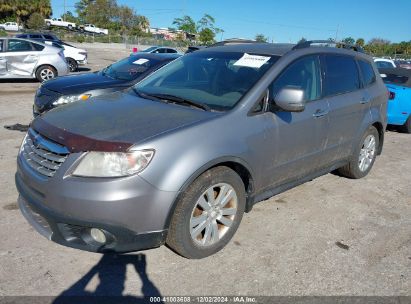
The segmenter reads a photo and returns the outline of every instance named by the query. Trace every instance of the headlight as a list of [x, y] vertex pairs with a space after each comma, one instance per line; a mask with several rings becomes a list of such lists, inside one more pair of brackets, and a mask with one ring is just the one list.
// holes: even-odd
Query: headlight
[[88, 152], [81, 160], [72, 174], [76, 176], [97, 177], [118, 177], [131, 175], [142, 171], [147, 167], [154, 155], [154, 150], [143, 150], [141, 151], [135, 151], [127, 153], [117, 152]]
[[53, 101], [53, 105], [57, 106], [83, 100], [83, 101], [89, 99], [91, 96], [91, 94], [81, 94], [79, 95], [72, 95], [62, 96], [57, 100], [54, 103]]

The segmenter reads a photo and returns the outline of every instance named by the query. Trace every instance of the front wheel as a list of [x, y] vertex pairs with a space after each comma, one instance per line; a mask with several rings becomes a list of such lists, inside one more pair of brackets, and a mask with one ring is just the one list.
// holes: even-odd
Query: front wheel
[[70, 72], [74, 72], [78, 70], [78, 65], [77, 61], [71, 58], [66, 58], [67, 62], [69, 66]]
[[204, 173], [194, 181], [182, 195], [178, 201], [175, 211], [172, 218], [166, 242], [169, 247], [184, 257], [197, 259], [207, 257], [221, 250], [230, 240], [236, 231], [241, 221], [245, 208], [245, 191], [243, 182], [237, 173], [230, 168], [221, 166], [210, 169]]
[[359, 144], [354, 151], [348, 164], [338, 170], [340, 174], [349, 178], [358, 179], [366, 176], [370, 171], [375, 161], [379, 147], [379, 134], [377, 130], [374, 126], [370, 126], [364, 134]]

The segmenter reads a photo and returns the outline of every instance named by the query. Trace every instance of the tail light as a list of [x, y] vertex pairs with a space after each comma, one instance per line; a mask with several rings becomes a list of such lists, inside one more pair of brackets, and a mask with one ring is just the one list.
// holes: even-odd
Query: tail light
[[394, 100], [395, 98], [395, 93], [390, 91], [388, 91], [388, 99], [390, 100]]

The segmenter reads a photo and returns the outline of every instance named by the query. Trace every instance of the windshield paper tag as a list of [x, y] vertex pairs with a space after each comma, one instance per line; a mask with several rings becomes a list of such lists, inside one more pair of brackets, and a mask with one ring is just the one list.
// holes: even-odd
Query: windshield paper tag
[[141, 65], [148, 62], [149, 60], [147, 59], [141, 58], [133, 62], [133, 64], [140, 65]]
[[235, 66], [241, 66], [255, 68], [259, 68], [267, 62], [271, 57], [255, 55], [252, 55], [245, 53], [244, 54], [238, 61], [233, 64]]

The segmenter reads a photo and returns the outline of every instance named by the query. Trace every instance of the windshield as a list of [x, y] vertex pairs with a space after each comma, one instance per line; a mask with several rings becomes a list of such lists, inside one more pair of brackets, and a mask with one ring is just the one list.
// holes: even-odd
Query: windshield
[[150, 52], [155, 50], [159, 47], [156, 46], [152, 46], [154, 47], [151, 47], [141, 51], [142, 52]]
[[111, 78], [116, 79], [130, 81], [135, 79], [142, 75], [142, 74], [155, 67], [160, 64], [160, 60], [152, 59], [153, 58], [148, 59], [135, 56], [131, 56], [114, 63], [106, 68], [101, 72], [105, 75]]
[[240, 100], [278, 59], [278, 56], [256, 55], [237, 52], [211, 52], [196, 52], [183, 56], [145, 79], [134, 87], [137, 92], [147, 95], [170, 95], [205, 105], [213, 110], [224, 111], [232, 109]]

